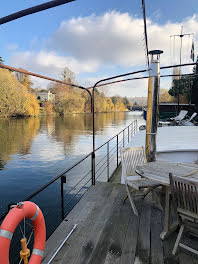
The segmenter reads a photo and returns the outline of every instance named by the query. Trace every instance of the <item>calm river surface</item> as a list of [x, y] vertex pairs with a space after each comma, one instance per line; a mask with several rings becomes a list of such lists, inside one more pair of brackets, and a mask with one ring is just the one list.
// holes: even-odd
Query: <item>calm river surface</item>
[[[64, 117], [46, 117], [34, 118], [12, 119], [1, 119], [0, 124], [0, 214], [7, 210], [7, 204], [11, 202], [15, 203], [21, 200], [28, 195], [71, 166], [81, 159], [87, 154], [92, 151], [92, 119], [90, 114], [76, 114], [74, 115], [68, 115]], [[138, 127], [144, 123], [143, 117], [135, 112], [122, 112], [118, 113], [102, 113], [96, 115], [96, 148], [115, 135], [132, 122], [137, 119], [138, 121]], [[57, 189], [55, 185], [47, 191], [40, 195], [40, 199], [42, 198], [42, 205], [50, 204], [51, 206], [56, 200], [56, 196], [60, 191], [60, 184], [57, 183]], [[67, 176], [67, 184], [71, 184], [74, 178]], [[80, 175], [82, 168], [79, 168], [75, 175]], [[34, 200], [40, 204], [38, 200]]]

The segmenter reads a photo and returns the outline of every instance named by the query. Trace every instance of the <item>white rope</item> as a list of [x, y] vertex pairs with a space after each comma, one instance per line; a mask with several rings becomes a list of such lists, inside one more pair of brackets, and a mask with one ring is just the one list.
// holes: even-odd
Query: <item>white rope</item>
[[24, 233], [22, 230], [20, 225], [19, 223], [19, 227], [24, 238], [25, 238], [25, 214], [24, 203], [22, 202], [17, 203], [16, 205], [12, 205], [10, 206], [10, 210], [16, 207], [18, 208], [22, 208], [22, 209], [24, 213]]
[[22, 235], [24, 238], [24, 234], [22, 229], [19, 223], [19, 227]]
[[34, 231], [34, 229], [32, 229], [30, 236], [27, 242], [27, 246], [28, 245], [31, 239], [32, 235]]

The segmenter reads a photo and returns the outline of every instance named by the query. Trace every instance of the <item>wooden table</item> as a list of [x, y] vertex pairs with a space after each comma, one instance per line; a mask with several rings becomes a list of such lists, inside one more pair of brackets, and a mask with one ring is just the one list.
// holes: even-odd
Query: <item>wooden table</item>
[[170, 225], [169, 221], [170, 209], [170, 190], [169, 173], [172, 173], [174, 176], [187, 177], [187, 178], [198, 182], [198, 165], [189, 163], [173, 163], [165, 161], [161, 161], [157, 160], [159, 161], [151, 162], [147, 163], [141, 166], [137, 166], [136, 171], [140, 176], [150, 179], [161, 184], [166, 187], [165, 202], [165, 208], [164, 217], [163, 230], [160, 236], [163, 241], [172, 231], [176, 229], [177, 225], [178, 224]]

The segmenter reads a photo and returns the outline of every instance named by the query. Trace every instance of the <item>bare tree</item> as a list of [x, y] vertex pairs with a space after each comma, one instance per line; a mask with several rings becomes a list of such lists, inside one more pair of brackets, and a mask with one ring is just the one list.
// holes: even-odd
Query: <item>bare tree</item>
[[71, 71], [68, 67], [65, 67], [63, 71], [61, 72], [61, 76], [63, 81], [68, 81], [69, 80], [72, 84], [75, 80], [75, 73]]

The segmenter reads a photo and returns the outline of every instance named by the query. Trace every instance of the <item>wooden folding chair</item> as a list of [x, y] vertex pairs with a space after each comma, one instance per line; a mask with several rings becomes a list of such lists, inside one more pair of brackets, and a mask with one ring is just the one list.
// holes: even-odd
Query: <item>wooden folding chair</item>
[[172, 254], [175, 255], [179, 246], [189, 251], [198, 255], [198, 251], [190, 247], [190, 246], [180, 242], [181, 241], [184, 230], [187, 230], [191, 232], [191, 234], [198, 235], [198, 183], [183, 177], [176, 177], [174, 176], [170, 173], [169, 175], [170, 179], [171, 195], [172, 193], [173, 202], [174, 206], [179, 218], [180, 228], [175, 244], [173, 249]]
[[148, 179], [142, 177], [136, 174], [135, 169], [136, 171], [136, 166], [139, 166], [147, 162], [144, 147], [135, 147], [133, 148], [121, 148], [120, 150], [121, 154], [122, 172], [124, 177], [125, 185], [127, 193], [131, 206], [133, 210], [134, 214], [138, 216], [138, 213], [134, 202], [131, 194], [129, 188], [130, 186], [133, 190], [133, 191], [137, 190], [138, 191], [145, 188], [149, 188], [145, 191], [144, 198], [151, 190], [155, 199], [158, 203], [161, 209], [162, 209], [157, 195], [154, 190], [155, 188], [160, 186], [160, 184]]

